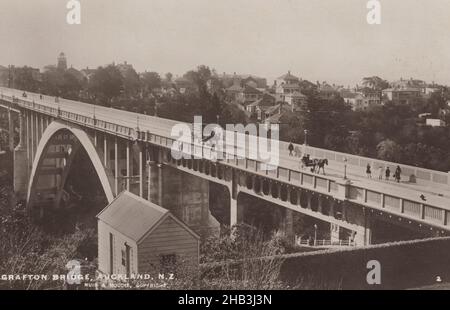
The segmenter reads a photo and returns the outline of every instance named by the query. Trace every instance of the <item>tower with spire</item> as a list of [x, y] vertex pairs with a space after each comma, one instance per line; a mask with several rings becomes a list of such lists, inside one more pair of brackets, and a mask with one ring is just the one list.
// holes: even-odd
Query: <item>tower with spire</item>
[[62, 70], [63, 71], [67, 70], [67, 59], [64, 53], [62, 52], [61, 52], [58, 57], [57, 66], [58, 70]]

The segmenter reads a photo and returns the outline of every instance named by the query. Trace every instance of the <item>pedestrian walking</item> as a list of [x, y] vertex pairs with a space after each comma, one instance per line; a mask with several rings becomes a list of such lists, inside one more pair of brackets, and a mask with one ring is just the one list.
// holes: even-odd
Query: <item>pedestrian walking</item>
[[371, 168], [370, 164], [367, 164], [366, 171], [367, 177], [370, 178], [371, 178]]
[[383, 166], [380, 166], [379, 169], [379, 178], [378, 176], [379, 180], [380, 180], [384, 179], [383, 178], [384, 171]]
[[390, 181], [389, 180], [391, 172], [389, 167], [387, 167], [385, 173], [386, 180]]
[[294, 145], [291, 143], [293, 142], [291, 142], [288, 147], [289, 152], [289, 156], [293, 156]]
[[397, 166], [395, 173], [395, 178], [398, 184], [400, 182], [401, 176], [401, 170], [400, 166]]

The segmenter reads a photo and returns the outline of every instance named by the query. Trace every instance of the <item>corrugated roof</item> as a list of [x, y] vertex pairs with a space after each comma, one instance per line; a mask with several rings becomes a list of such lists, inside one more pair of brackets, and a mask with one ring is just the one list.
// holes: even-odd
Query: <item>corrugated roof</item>
[[141, 238], [149, 231], [153, 229], [165, 216], [169, 214], [169, 211], [163, 208], [129, 192], [125, 191], [118, 196], [104, 209], [97, 215], [97, 218], [131, 239], [137, 242]]

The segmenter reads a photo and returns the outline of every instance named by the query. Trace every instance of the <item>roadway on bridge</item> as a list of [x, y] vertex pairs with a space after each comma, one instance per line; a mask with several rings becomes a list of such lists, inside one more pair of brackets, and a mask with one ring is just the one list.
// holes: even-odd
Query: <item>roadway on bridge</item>
[[[173, 126], [181, 123], [176, 121], [105, 107], [60, 98], [58, 103], [54, 97], [40, 95], [27, 92], [27, 98], [23, 97], [23, 91], [9, 89], [0, 87], [0, 92], [9, 96], [13, 95], [23, 100], [34, 101], [42, 105], [55, 108], [59, 108], [63, 111], [71, 112], [88, 117], [93, 117], [94, 113], [97, 119], [132, 128], [138, 128], [142, 131], [147, 131], [162, 136], [170, 137]], [[399, 183], [392, 181], [378, 180], [378, 174], [377, 167], [372, 167], [373, 179], [368, 179], [365, 173], [365, 167], [361, 167], [359, 172], [353, 167], [347, 166], [347, 176], [355, 186], [359, 185], [375, 191], [382, 192], [387, 194], [400, 195], [416, 201], [420, 199], [419, 195], [424, 194], [426, 198], [425, 204], [428, 203], [442, 207], [450, 210], [450, 187], [436, 186], [421, 180], [416, 183], [410, 183], [406, 181]], [[289, 155], [288, 149], [280, 149], [280, 166], [286, 168], [293, 170], [301, 170], [300, 163], [300, 158]], [[326, 175], [335, 179], [342, 179], [344, 174], [344, 164], [336, 161], [329, 161], [329, 165], [325, 167]], [[250, 151], [248, 147], [246, 151], [247, 156]], [[395, 169], [394, 163], [391, 168]]]

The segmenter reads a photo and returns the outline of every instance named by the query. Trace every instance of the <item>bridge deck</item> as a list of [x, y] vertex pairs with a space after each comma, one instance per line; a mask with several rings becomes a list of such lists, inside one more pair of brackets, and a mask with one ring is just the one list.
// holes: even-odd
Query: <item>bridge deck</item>
[[[58, 108], [62, 111], [69, 112], [91, 118], [95, 115], [96, 120], [101, 120], [134, 129], [138, 127], [143, 132], [150, 132], [153, 134], [170, 138], [173, 126], [181, 123], [176, 121], [105, 107], [59, 98], [59, 103], [56, 102], [54, 97], [46, 96], [41, 96], [37, 94], [27, 92], [27, 97], [22, 97], [23, 91], [5, 88], [0, 87], [0, 94], [8, 96], [14, 96], [21, 100], [37, 103], [44, 106], [54, 108]], [[428, 205], [435, 206], [446, 210], [450, 210], [450, 185], [444, 184], [438, 186], [434, 183], [418, 179], [416, 184], [406, 181], [407, 176], [403, 174], [403, 180], [400, 184], [393, 181], [378, 180], [378, 172], [377, 167], [372, 167], [372, 179], [367, 179], [364, 167], [358, 167], [347, 165], [347, 176], [352, 182], [353, 186], [364, 188], [418, 202]], [[289, 156], [285, 142], [280, 144], [280, 167], [292, 170], [301, 171], [300, 164], [300, 158]], [[342, 180], [344, 172], [344, 164], [341, 162], [330, 160], [329, 165], [325, 167], [326, 173], [326, 178], [332, 180]], [[419, 200], [421, 194], [425, 195], [426, 201]], [[390, 168], [395, 171], [396, 164], [391, 163]], [[252, 149], [247, 148], [246, 152], [247, 156]], [[297, 146], [304, 150], [304, 146]]]

